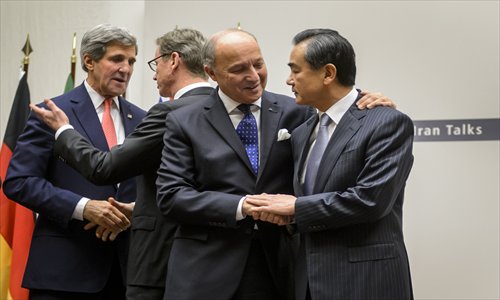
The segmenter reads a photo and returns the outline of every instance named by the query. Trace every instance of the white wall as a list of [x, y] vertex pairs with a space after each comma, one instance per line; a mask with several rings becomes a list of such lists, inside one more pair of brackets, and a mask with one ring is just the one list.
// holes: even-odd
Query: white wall
[[[357, 87], [382, 92], [394, 100], [400, 109], [416, 120], [500, 118], [499, 1], [156, 1], [68, 1], [64, 2], [2, 1], [1, 6], [1, 113], [0, 132], [2, 137], [17, 83], [17, 69], [22, 56], [20, 50], [29, 31], [35, 52], [31, 56], [29, 83], [33, 102], [61, 93], [68, 72], [72, 33], [76, 30], [79, 40], [86, 30], [98, 23], [105, 22], [126, 26], [139, 37], [140, 49], [134, 77], [129, 88], [129, 98], [144, 108], [149, 108], [159, 97], [146, 61], [154, 57], [155, 38], [177, 26], [197, 28], [207, 35], [241, 23], [242, 28], [255, 34], [260, 42], [269, 70], [268, 90], [292, 95], [284, 82], [288, 74], [287, 61], [293, 35], [302, 29], [314, 27], [333, 27], [351, 41], [356, 51], [358, 68]], [[416, 299], [499, 299], [500, 229], [499, 217], [500, 141], [464, 142], [416, 142], [414, 146], [415, 163], [407, 185], [404, 221], [406, 240], [411, 264]], [[78, 68], [77, 83], [84, 79], [84, 73]]]
[[[70, 72], [70, 67], [73, 35], [76, 31], [77, 38], [77, 60], [75, 84], [79, 86], [86, 77], [86, 73], [81, 68], [81, 61], [79, 55], [81, 38], [87, 30], [101, 23], [110, 23], [114, 25], [126, 27], [137, 37], [140, 46], [144, 44], [143, 38], [144, 2], [140, 1], [10, 1], [0, 0], [1, 19], [0, 34], [1, 39], [0, 58], [1, 67], [0, 72], [1, 97], [0, 112], [1, 119], [0, 126], [0, 132], [2, 139], [4, 133], [18, 81], [19, 68], [24, 55], [21, 51], [28, 33], [33, 50], [31, 54], [28, 79], [32, 103], [37, 103], [48, 97], [57, 96], [63, 92], [67, 77]], [[141, 99], [143, 92], [139, 79], [143, 76], [144, 66], [139, 64], [129, 86], [128, 97], [132, 99]], [[145, 58], [141, 47], [138, 56], [138, 61], [142, 62]], [[132, 101], [140, 105], [141, 101]]]

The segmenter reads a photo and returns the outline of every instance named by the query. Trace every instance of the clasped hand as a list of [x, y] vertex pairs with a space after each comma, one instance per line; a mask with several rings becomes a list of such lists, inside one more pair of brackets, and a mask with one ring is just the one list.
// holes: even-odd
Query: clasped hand
[[243, 212], [248, 215], [251, 215], [254, 219], [272, 223], [279, 225], [285, 225], [291, 222], [295, 213], [295, 205], [296, 197], [291, 195], [277, 194], [268, 194], [264, 193], [259, 195], [247, 195], [243, 204]]
[[114, 198], [110, 197], [108, 201], [94, 200], [89, 200], [84, 209], [84, 218], [90, 222], [84, 226], [85, 231], [96, 227], [96, 237], [104, 241], [108, 240], [113, 241], [115, 240], [119, 233], [129, 228], [131, 224], [131, 220], [134, 203], [122, 203], [115, 200]]

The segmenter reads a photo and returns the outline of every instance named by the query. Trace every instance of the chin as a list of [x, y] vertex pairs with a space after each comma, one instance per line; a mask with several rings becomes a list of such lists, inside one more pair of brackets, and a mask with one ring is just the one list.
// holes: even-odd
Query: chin
[[258, 100], [258, 99], [262, 97], [263, 91], [264, 90], [261, 90], [253, 92], [248, 95], [248, 99], [253, 99], [250, 101], [254, 102]]

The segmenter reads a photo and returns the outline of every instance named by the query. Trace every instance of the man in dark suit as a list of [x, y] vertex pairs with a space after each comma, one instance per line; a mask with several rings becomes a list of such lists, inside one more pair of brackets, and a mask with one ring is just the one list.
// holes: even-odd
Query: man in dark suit
[[[19, 138], [9, 166], [3, 188], [8, 197], [38, 213], [22, 287], [30, 289], [30, 299], [125, 299], [124, 285], [128, 244], [128, 233], [124, 232], [112, 243], [105, 243], [98, 239], [93, 232], [83, 229], [88, 221], [113, 231], [123, 231], [131, 224], [123, 212], [129, 206], [114, 202], [120, 209], [105, 200], [112, 197], [126, 203], [133, 201], [136, 196], [134, 179], [124, 181], [119, 185], [96, 186], [77, 173], [53, 154], [54, 142], [54, 133], [33, 114], [29, 118], [24, 132]], [[89, 74], [84, 83], [73, 90], [53, 99], [68, 116], [75, 130], [81, 134], [99, 149], [106, 150], [116, 142], [120, 143], [128, 133], [132, 131], [145, 115], [144, 111], [122, 98], [132, 74], [137, 52], [136, 39], [125, 29], [107, 25], [100, 25], [85, 33], [82, 39], [81, 48], [82, 68]]]
[[335, 31], [327, 29], [313, 29], [303, 31], [295, 36], [289, 64], [291, 71], [287, 81], [295, 94], [297, 103], [316, 107], [320, 112], [292, 132], [292, 147], [295, 164], [294, 185], [295, 195], [260, 195], [247, 197], [247, 202], [260, 207], [252, 209], [256, 218], [281, 224], [285, 216], [294, 218], [294, 228], [300, 233], [300, 245], [296, 269], [296, 299], [413, 299], [409, 265], [402, 231], [402, 210], [405, 184], [413, 163], [412, 147], [413, 137], [413, 126], [410, 118], [397, 110], [381, 107], [370, 110], [358, 110], [353, 104], [360, 95], [354, 87], [356, 71], [354, 50], [348, 41]]
[[[126, 137], [122, 144], [113, 148], [108, 152], [97, 149], [75, 130], [67, 130], [60, 134], [55, 145], [55, 153], [63, 158], [89, 180], [97, 184], [111, 184], [139, 174], [137, 185], [138, 193], [133, 212], [127, 278], [127, 299], [163, 299], [167, 266], [171, 244], [176, 227], [176, 223], [163, 216], [156, 205], [156, 187], [157, 169], [160, 164], [163, 135], [165, 131], [165, 117], [170, 111], [194, 102], [201, 95], [209, 95], [213, 89], [207, 81], [208, 77], [204, 71], [201, 52], [205, 39], [199, 31], [190, 29], [175, 29], [158, 38], [155, 58], [148, 63], [155, 73], [154, 78], [157, 82], [158, 88], [161, 96], [177, 100], [157, 104], [152, 107], [145, 118], [130, 135]], [[33, 108], [55, 130], [68, 123], [62, 111], [48, 101], [48, 105], [52, 112]], [[102, 231], [102, 237], [106, 240], [111, 231]], [[113, 239], [114, 235], [109, 236]]]
[[[293, 193], [292, 181], [293, 167], [289, 133], [307, 119], [310, 108], [297, 106], [291, 98], [266, 91], [267, 69], [258, 44], [254, 36], [242, 30], [226, 30], [215, 34], [204, 46], [205, 71], [219, 86], [210, 96], [187, 107], [180, 108], [167, 116], [161, 167], [158, 172], [158, 206], [167, 217], [177, 220], [180, 224], [173, 242], [167, 275], [165, 299], [283, 299], [288, 292], [287, 272], [289, 267], [287, 252], [283, 251], [282, 228], [246, 217], [250, 207], [245, 202], [245, 195], [264, 192], [271, 193]], [[253, 137], [244, 136], [244, 131], [253, 131]]]
[[[228, 30], [215, 34], [204, 47], [205, 70], [219, 86], [210, 96], [187, 107], [174, 111], [167, 116], [162, 161], [157, 182], [159, 207], [167, 217], [177, 220], [179, 224], [172, 247], [167, 275], [165, 299], [283, 299], [280, 273], [286, 266], [278, 255], [280, 240], [280, 228], [272, 224], [258, 222], [246, 217], [245, 195], [264, 192], [277, 193], [291, 193], [293, 168], [289, 140], [284, 138], [278, 142], [278, 132], [290, 131], [306, 120], [307, 107], [298, 107], [291, 98], [265, 91], [267, 70], [257, 42], [251, 34], [240, 30]], [[244, 146], [235, 129], [244, 116], [237, 106], [243, 103], [252, 105], [250, 114], [259, 122], [258, 170], [254, 169]]]

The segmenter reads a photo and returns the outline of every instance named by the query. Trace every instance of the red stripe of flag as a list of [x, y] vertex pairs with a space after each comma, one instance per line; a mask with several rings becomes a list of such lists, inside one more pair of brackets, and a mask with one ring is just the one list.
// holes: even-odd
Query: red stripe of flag
[[[6, 197], [2, 190], [0, 194], [0, 240], [1, 263], [0, 272], [0, 299], [28, 299], [28, 290], [21, 287], [22, 278], [24, 273], [34, 226], [34, 215], [32, 211], [12, 201]], [[27, 82], [27, 74], [25, 73], [20, 80], [12, 106], [0, 153], [0, 177], [3, 181], [18, 137], [23, 131], [27, 119], [29, 115], [30, 94]]]

